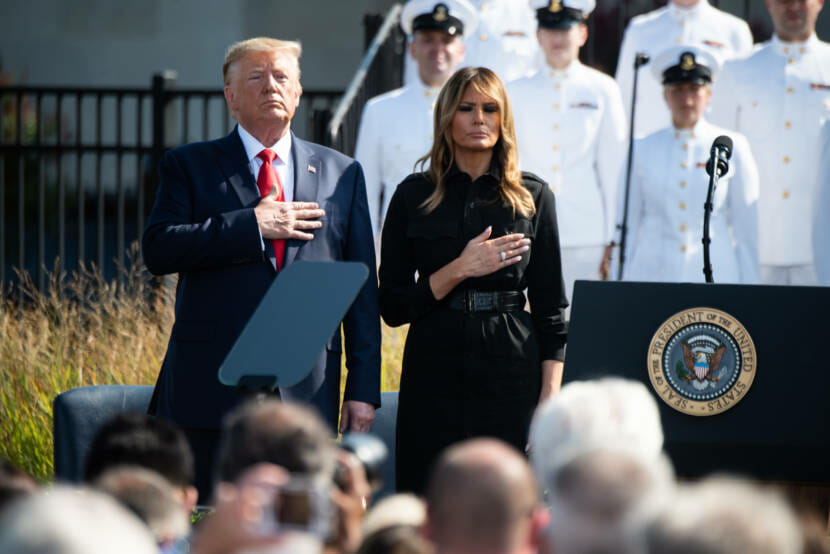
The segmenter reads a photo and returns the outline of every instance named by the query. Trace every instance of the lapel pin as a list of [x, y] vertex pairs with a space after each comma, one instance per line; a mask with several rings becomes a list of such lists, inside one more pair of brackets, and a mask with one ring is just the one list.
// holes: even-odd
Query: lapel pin
[[308, 165], [307, 167], [307, 171], [312, 174], [316, 174], [317, 171], [315, 167], [311, 165]]

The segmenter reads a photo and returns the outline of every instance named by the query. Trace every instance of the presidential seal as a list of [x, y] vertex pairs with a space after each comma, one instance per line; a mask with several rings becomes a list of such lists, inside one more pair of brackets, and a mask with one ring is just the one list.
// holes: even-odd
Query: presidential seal
[[649, 378], [654, 389], [664, 402], [678, 411], [695, 416], [712, 416], [726, 411], [743, 399], [753, 382], [757, 363], [755, 345], [745, 327], [731, 315], [719, 310], [708, 308], [692, 308], [673, 315], [660, 326], [651, 340], [647, 359]]

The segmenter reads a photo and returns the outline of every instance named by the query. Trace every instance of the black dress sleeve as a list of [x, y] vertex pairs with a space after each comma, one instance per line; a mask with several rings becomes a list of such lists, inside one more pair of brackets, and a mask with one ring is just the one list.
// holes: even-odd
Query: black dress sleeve
[[434, 308], [438, 302], [433, 295], [429, 282], [429, 276], [419, 275], [416, 281], [416, 265], [410, 242], [407, 236], [407, 229], [412, 210], [407, 204], [406, 198], [407, 180], [397, 187], [391, 200], [383, 226], [381, 245], [381, 261], [379, 271], [379, 291], [381, 316], [387, 324], [394, 327], [414, 321]]
[[568, 305], [562, 273], [560, 248], [554, 196], [545, 183], [538, 182], [541, 186], [536, 201], [536, 213], [534, 217], [535, 238], [531, 248], [531, 255], [526, 272], [530, 309], [540, 346], [541, 360], [564, 360], [564, 350], [567, 337], [567, 324], [564, 317], [565, 309]]

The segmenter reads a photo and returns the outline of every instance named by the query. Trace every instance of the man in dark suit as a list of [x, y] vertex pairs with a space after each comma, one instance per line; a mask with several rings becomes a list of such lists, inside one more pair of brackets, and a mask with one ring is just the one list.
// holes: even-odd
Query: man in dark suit
[[[185, 145], [167, 152], [159, 164], [160, 186], [142, 241], [145, 262], [152, 274], [178, 273], [175, 309], [176, 318], [150, 410], [183, 426], [195, 450], [199, 491], [206, 489], [221, 418], [243, 398], [236, 390], [219, 383], [216, 371], [281, 268], [295, 261], [360, 261], [370, 269], [370, 276], [343, 321], [348, 374], [340, 422], [340, 430], [368, 431], [379, 403], [380, 343], [375, 256], [362, 169], [356, 161], [327, 148], [296, 138], [289, 127], [300, 98], [299, 43], [256, 37], [230, 46], [223, 67], [226, 100], [239, 125], [227, 136], [213, 141]], [[334, 429], [338, 421], [341, 345], [339, 328], [318, 359], [310, 375], [295, 387], [279, 389], [282, 398], [311, 402]], [[276, 334], [277, 321], [291, 321], [291, 313], [274, 313]], [[278, 360], [280, 352], [263, 349]]]

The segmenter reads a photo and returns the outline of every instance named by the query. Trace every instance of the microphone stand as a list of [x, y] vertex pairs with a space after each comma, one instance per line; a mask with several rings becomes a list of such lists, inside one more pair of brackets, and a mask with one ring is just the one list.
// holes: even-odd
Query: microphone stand
[[617, 280], [622, 280], [623, 270], [625, 259], [625, 250], [627, 230], [628, 210], [632, 164], [634, 132], [634, 126], [636, 111], [637, 88], [639, 68], [647, 64], [650, 58], [646, 53], [640, 52], [635, 55], [634, 68], [634, 73], [630, 119], [626, 174], [624, 198], [624, 203], [623, 216], [620, 228], [620, 256]]
[[[702, 244], [703, 244], [703, 271], [706, 283], [714, 283], [713, 278], [713, 271], [710, 260], [710, 217], [713, 210], [713, 196], [716, 189], [720, 174], [716, 163], [713, 163], [712, 171], [709, 176], [709, 180], [706, 201], [704, 205], [704, 214]], [[717, 160], [714, 146], [710, 155], [713, 160]]]

